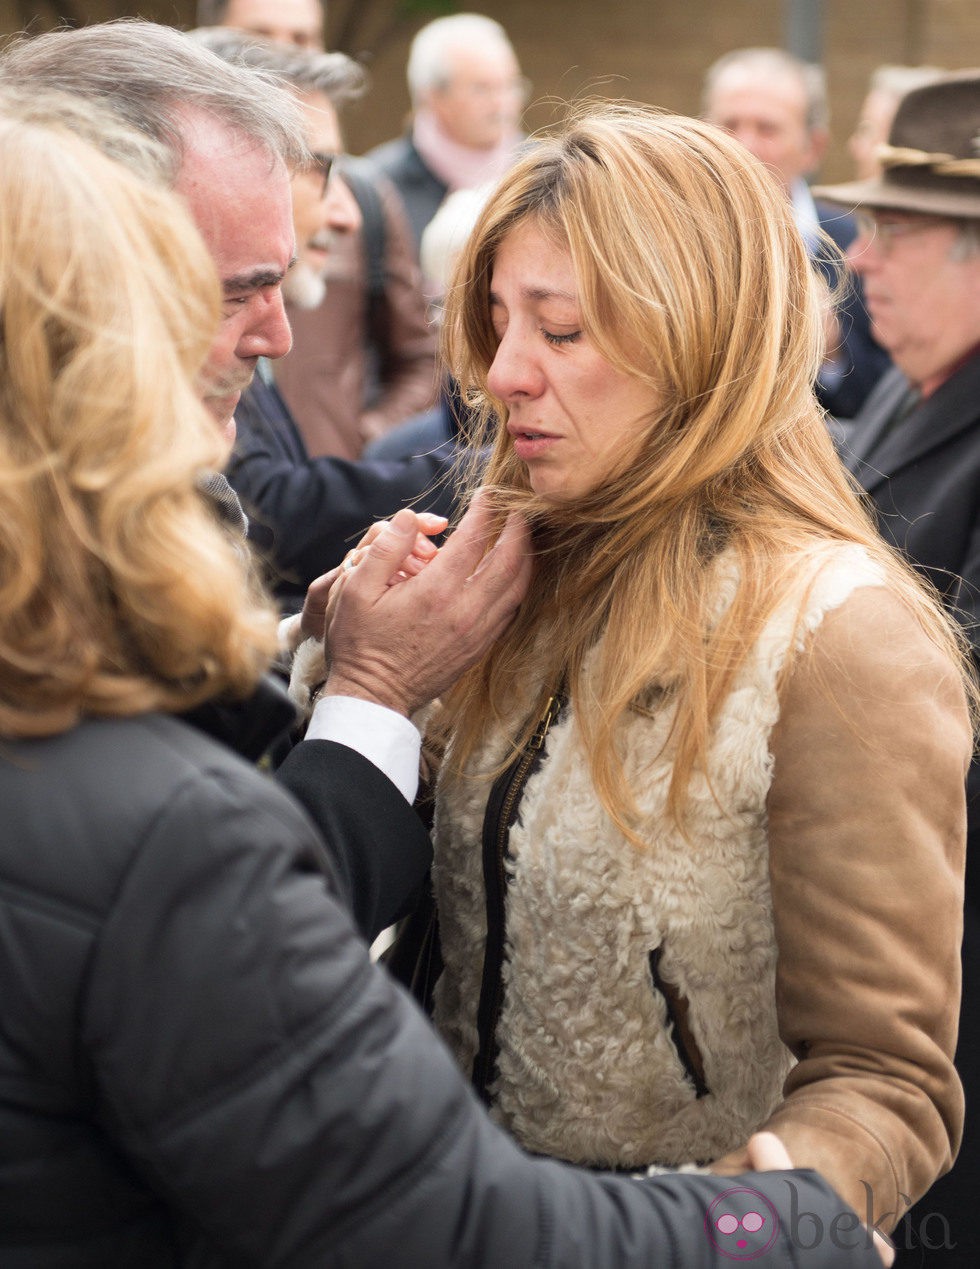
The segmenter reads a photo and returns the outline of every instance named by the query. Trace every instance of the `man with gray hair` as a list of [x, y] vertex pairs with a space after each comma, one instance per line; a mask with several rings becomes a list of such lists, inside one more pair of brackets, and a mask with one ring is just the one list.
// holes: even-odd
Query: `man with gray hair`
[[[22, 93], [47, 89], [98, 105], [157, 143], [162, 175], [183, 196], [215, 262], [224, 294], [224, 311], [202, 375], [202, 398], [230, 441], [235, 433], [234, 413], [262, 358], [276, 358], [289, 350], [290, 334], [283, 307], [282, 286], [295, 254], [290, 191], [290, 170], [307, 170], [312, 161], [297, 101], [266, 74], [224, 62], [186, 36], [167, 27], [125, 20], [14, 41], [0, 54], [0, 88]], [[502, 612], [513, 611], [525, 587], [523, 538], [492, 550], [478, 577], [468, 576], [478, 561], [460, 551], [439, 555], [426, 570], [433, 584], [442, 578], [459, 605], [439, 608], [423, 598], [393, 621], [380, 608], [365, 616], [349, 641], [351, 693], [322, 696], [315, 704], [301, 758], [279, 774], [285, 780], [300, 766], [302, 777], [294, 787], [321, 825], [332, 822], [334, 793], [311, 757], [321, 740], [376, 755], [377, 705], [387, 706], [380, 715], [404, 744], [386, 740], [383, 753], [398, 753], [393, 790], [416, 787], [420, 739], [404, 713], [406, 699], [431, 700], [495, 637]], [[294, 721], [293, 708], [267, 685], [260, 700], [208, 715], [241, 751], [258, 758], [286, 721]], [[425, 835], [394, 864], [397, 876], [420, 879], [428, 867], [430, 849]], [[223, 478], [213, 473], [207, 490], [225, 519], [242, 521], [239, 503]], [[382, 878], [372, 874], [363, 883], [368, 908], [377, 908]], [[471, 518], [460, 523], [463, 541], [480, 522]], [[398, 915], [398, 898], [387, 908], [388, 923]], [[412, 657], [403, 657], [403, 648], [418, 641]]]
[[[359, 459], [366, 445], [432, 404], [436, 394], [436, 342], [427, 320], [427, 307], [411, 229], [396, 189], [369, 163], [343, 154], [340, 164], [343, 178], [357, 202], [362, 224], [339, 239], [328, 265], [333, 286], [319, 305], [296, 305], [294, 295], [287, 295], [294, 340], [291, 356], [279, 367], [278, 384], [309, 454]], [[319, 0], [200, 0], [197, 19], [201, 27], [218, 26], [295, 50], [323, 52], [323, 15]]]
[[[252, 518], [251, 537], [261, 546], [273, 590], [287, 609], [299, 608], [309, 581], [340, 562], [349, 546], [370, 523], [405, 505], [448, 517], [453, 511], [454, 452], [428, 453], [388, 463], [312, 455], [276, 381], [277, 373], [268, 359], [262, 357], [251, 385], [244, 391], [236, 412], [237, 440], [226, 474]], [[297, 261], [282, 283], [290, 314], [317, 308], [323, 298], [333, 250], [359, 223], [357, 204], [336, 167], [342, 145], [337, 108], [360, 92], [364, 72], [343, 54], [317, 52], [256, 39], [228, 28], [204, 28], [191, 33], [191, 38], [230, 63], [273, 75], [290, 90], [301, 110], [315, 164], [293, 173], [292, 188]]]
[[888, 364], [888, 357], [872, 337], [859, 285], [840, 271], [839, 257], [831, 259], [821, 241], [825, 233], [841, 251], [846, 249], [857, 231], [850, 215], [814, 202], [807, 182], [822, 162], [829, 138], [829, 116], [825, 77], [822, 69], [777, 48], [749, 48], [732, 51], [716, 61], [705, 74], [701, 112], [706, 119], [726, 129], [768, 167], [792, 203], [795, 219], [815, 264], [833, 290], [844, 289], [834, 320], [828, 323], [828, 353], [816, 383], [818, 397], [831, 414], [848, 417], [855, 414]]
[[[587, 1264], [603, 1269], [684, 1251], [692, 1266], [719, 1266], [729, 1259], [706, 1216], [714, 1200], [724, 1202], [722, 1236], [762, 1204], [770, 1219], [800, 1203], [856, 1230], [857, 1220], [813, 1173], [754, 1178], [751, 1191], [723, 1177], [604, 1178], [524, 1155], [487, 1119], [423, 1018], [374, 965], [333, 897], [342, 889], [297, 811], [285, 802], [230, 850], [243, 809], [222, 793], [222, 824], [201, 828], [204, 854], [151, 828], [133, 860], [65, 847], [65, 878], [20, 857], [0, 890], [0, 1086], [0, 1260], [5, 1266], [260, 1265], [522, 1266]], [[257, 357], [286, 341], [280, 291], [292, 255], [288, 162], [308, 160], [289, 98], [250, 71], [227, 66], [177, 33], [135, 22], [59, 33], [16, 45], [0, 58], [0, 111], [8, 83], [41, 91], [47, 83], [118, 111], [168, 148], [165, 162], [215, 258], [228, 306], [203, 384], [214, 416], [226, 424]], [[418, 518], [404, 509], [386, 526], [342, 585], [331, 675], [371, 710], [387, 703], [370, 686], [386, 685], [401, 709], [425, 699], [419, 673], [434, 640], [441, 673], [451, 678], [513, 612], [529, 573], [527, 537], [512, 521], [487, 555], [488, 510], [478, 505], [422, 573], [389, 587], [416, 542]], [[333, 788], [334, 814], [321, 823], [326, 843], [353, 837], [368, 851], [375, 836], [411, 839], [414, 814], [397, 787], [351, 750], [350, 738], [331, 749], [343, 776], [321, 762], [318, 776]], [[875, 1264], [871, 1240], [858, 1233], [845, 1244], [827, 1243], [809, 1258], [815, 1269]], [[790, 1229], [775, 1223], [765, 1243], [781, 1259], [795, 1254]], [[753, 1145], [757, 1164], [786, 1166], [785, 1152], [773, 1138]], [[359, 618], [344, 624], [345, 603]]]
[[507, 169], [522, 138], [519, 125], [528, 90], [507, 34], [498, 22], [479, 14], [461, 13], [435, 19], [419, 30], [411, 44], [406, 74], [414, 113], [410, 133], [373, 149], [367, 156], [396, 185], [408, 211], [418, 246], [424, 229], [448, 193], [460, 188], [476, 188], [498, 178]]
[[[951, 611], [962, 621], [980, 665], [980, 71], [948, 75], [903, 97], [884, 148], [878, 151], [882, 172], [865, 180], [817, 189], [818, 195], [849, 208], [858, 206], [860, 233], [850, 248], [850, 262], [863, 279], [874, 331], [895, 362], [845, 432], [841, 455], [866, 491], [876, 511], [881, 532], [935, 584]], [[956, 1063], [967, 1096], [963, 1146], [952, 1172], [938, 1182], [896, 1231], [897, 1244], [910, 1250], [909, 1265], [932, 1264], [927, 1253], [936, 1253], [936, 1264], [966, 1268], [980, 1264], [980, 1236], [975, 1197], [980, 1158], [980, 766], [975, 759], [968, 777], [968, 821], [962, 1005]], [[958, 920], [958, 913], [936, 914], [936, 919]]]

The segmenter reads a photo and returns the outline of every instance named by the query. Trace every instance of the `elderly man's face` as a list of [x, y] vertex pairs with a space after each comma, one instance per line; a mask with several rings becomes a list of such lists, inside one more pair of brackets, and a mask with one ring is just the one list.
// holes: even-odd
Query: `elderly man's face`
[[807, 125], [807, 104], [804, 84], [793, 75], [775, 75], [762, 80], [751, 68], [735, 65], [722, 73], [712, 91], [707, 104], [706, 118], [727, 130], [769, 168], [788, 192], [795, 181], [816, 171], [826, 142], [822, 134], [812, 132]]
[[935, 376], [941, 376], [980, 341], [980, 254], [956, 258], [957, 222], [945, 219], [881, 210], [873, 218], [861, 217], [862, 231], [847, 252], [850, 264], [863, 279], [865, 296], [874, 335], [909, 379], [929, 391]]
[[281, 43], [293, 45], [300, 48], [318, 50], [323, 48], [323, 11], [320, 0], [230, 0], [223, 21], [223, 25]]
[[476, 149], [493, 149], [517, 130], [525, 102], [526, 86], [513, 52], [505, 45], [491, 45], [481, 49], [460, 47], [450, 51], [449, 59], [450, 72], [448, 82], [426, 94], [425, 102], [446, 134], [460, 144]]
[[186, 113], [183, 127], [184, 153], [175, 188], [184, 198], [215, 261], [224, 293], [223, 316], [204, 371], [204, 401], [230, 438], [234, 437], [233, 415], [242, 391], [251, 382], [259, 356], [278, 358], [290, 350], [291, 336], [283, 304], [282, 283], [295, 254], [289, 176], [283, 163], [212, 117]]

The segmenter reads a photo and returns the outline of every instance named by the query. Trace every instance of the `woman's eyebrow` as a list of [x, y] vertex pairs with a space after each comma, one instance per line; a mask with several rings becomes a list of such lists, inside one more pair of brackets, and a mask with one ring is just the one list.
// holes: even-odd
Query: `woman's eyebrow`
[[[579, 303], [577, 294], [554, 288], [541, 286], [528, 285], [520, 287], [520, 294], [523, 299], [537, 302], [555, 299], [572, 303]], [[497, 293], [491, 290], [489, 294], [490, 303], [503, 303]]]

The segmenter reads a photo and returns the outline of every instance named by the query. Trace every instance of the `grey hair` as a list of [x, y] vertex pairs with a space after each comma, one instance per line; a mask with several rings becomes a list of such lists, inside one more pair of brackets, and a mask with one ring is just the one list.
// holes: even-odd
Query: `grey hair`
[[189, 36], [225, 61], [273, 75], [299, 93], [316, 92], [324, 94], [336, 108], [360, 97], [366, 87], [366, 74], [361, 66], [342, 53], [329, 53], [296, 48], [256, 37], [245, 32], [220, 26], [200, 28], [190, 32]]
[[514, 51], [503, 26], [491, 18], [476, 13], [459, 13], [436, 19], [421, 28], [412, 41], [407, 64], [407, 80], [412, 103], [417, 105], [421, 95], [430, 88], [446, 87], [451, 77], [450, 53], [461, 46], [483, 49], [490, 45]]
[[705, 75], [702, 97], [702, 113], [708, 115], [710, 99], [722, 75], [732, 68], [747, 69], [755, 72], [761, 77], [788, 75], [796, 78], [803, 86], [806, 103], [806, 127], [809, 132], [826, 130], [829, 126], [829, 108], [825, 73], [820, 66], [805, 61], [784, 50], [773, 47], [759, 47], [735, 50], [722, 56], [711, 65]]
[[51, 89], [103, 105], [127, 123], [166, 147], [171, 157], [169, 177], [175, 179], [183, 157], [181, 110], [191, 108], [209, 114], [231, 129], [241, 133], [292, 169], [309, 162], [303, 119], [294, 97], [266, 74], [226, 63], [183, 33], [138, 19], [125, 19], [72, 30], [58, 30], [34, 37], [18, 36], [6, 45], [0, 55], [0, 85]]
[[20, 124], [73, 133], [141, 177], [154, 183], [169, 184], [172, 178], [172, 157], [170, 151], [161, 143], [134, 128], [111, 111], [96, 103], [59, 91], [0, 82], [0, 118]]

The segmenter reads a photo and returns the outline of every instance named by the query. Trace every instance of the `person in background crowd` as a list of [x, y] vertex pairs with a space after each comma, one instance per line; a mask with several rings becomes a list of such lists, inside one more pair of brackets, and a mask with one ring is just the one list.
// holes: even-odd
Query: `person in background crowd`
[[[433, 884], [444, 970], [435, 985], [433, 1019], [476, 1089], [526, 1149], [593, 1166], [706, 1164], [716, 1171], [744, 1169], [747, 1136], [764, 1125], [887, 1227], [952, 1164], [959, 1142], [963, 1095], [954, 1069], [971, 701], [977, 696], [959, 629], [901, 554], [881, 541], [842, 466], [811, 388], [821, 350], [821, 288], [782, 192], [742, 145], [713, 125], [635, 106], [582, 107], [554, 137], [540, 137], [497, 186], [466, 245], [445, 301], [448, 361], [468, 400], [480, 403], [489, 455], [479, 477], [502, 513], [520, 513], [533, 528], [534, 577], [514, 623], [443, 700], [429, 731], [443, 759], [436, 786]], [[425, 944], [419, 968], [437, 960]]]
[[[0, 416], [0, 782], [5, 834], [0, 860], [0, 1125], [0, 1259], [7, 1268], [259, 1264], [432, 1266], [616, 1266], [681, 1257], [684, 1265], [721, 1268], [742, 1222], [760, 1242], [760, 1264], [795, 1258], [792, 1204], [850, 1231], [804, 1255], [813, 1269], [865, 1269], [876, 1260], [869, 1235], [820, 1178], [807, 1171], [747, 1177], [751, 1189], [712, 1177], [602, 1178], [526, 1157], [480, 1112], [422, 1017], [368, 956], [349, 919], [322, 839], [284, 791], [176, 715], [218, 693], [248, 693], [275, 646], [274, 612], [255, 590], [247, 562], [200, 495], [199, 470], [219, 465], [227, 444], [199, 393], [215, 372], [214, 334], [225, 299], [209, 246], [187, 215], [187, 202], [158, 183], [174, 154], [85, 102], [85, 112], [51, 101], [35, 85], [28, 103], [0, 87]], [[403, 511], [343, 582], [330, 627], [338, 642], [332, 676], [348, 687], [343, 630], [363, 605], [397, 609], [416, 586], [433, 596], [439, 560], [400, 586], [387, 586], [412, 549], [417, 518]], [[361, 821], [363, 788], [339, 780], [337, 835]], [[755, 1139], [753, 1163], [784, 1168], [789, 1159], [774, 1137]], [[131, 173], [74, 133], [80, 131], [134, 168]], [[102, 33], [87, 27], [83, 44], [91, 59]], [[168, 46], [148, 36], [142, 46], [159, 56]], [[55, 36], [67, 48], [82, 32]]]
[[[372, 165], [343, 155], [339, 166], [360, 207], [361, 227], [338, 238], [326, 266], [330, 290], [320, 306], [289, 305], [294, 341], [290, 357], [277, 368], [277, 382], [311, 457], [327, 455], [358, 459], [366, 443], [433, 404], [437, 393], [434, 334], [429, 330], [413, 239], [398, 194]], [[279, 0], [208, 0], [197, 16], [201, 26], [219, 25], [286, 43], [298, 43], [283, 26]], [[318, 0], [302, 0], [301, 11], [319, 7]], [[302, 46], [322, 50], [322, 19], [317, 43]]]
[[885, 145], [899, 102], [907, 92], [935, 81], [945, 73], [941, 69], [930, 66], [881, 65], [873, 73], [854, 130], [848, 140], [848, 148], [854, 162], [855, 179], [866, 180], [881, 174], [881, 167], [877, 152], [880, 146]]
[[822, 161], [828, 139], [828, 109], [824, 71], [775, 47], [735, 50], [716, 61], [706, 73], [703, 90], [702, 115], [735, 135], [772, 172], [792, 204], [794, 217], [815, 263], [834, 291], [843, 285], [843, 296], [829, 325], [826, 356], [815, 381], [819, 399], [831, 414], [849, 416], [855, 413], [888, 365], [888, 356], [873, 339], [858, 283], [842, 275], [838, 257], [829, 256], [821, 240], [825, 233], [839, 249], [846, 249], [856, 233], [852, 217], [814, 202], [807, 183]]
[[324, 46], [324, 11], [320, 0], [279, 0], [273, 5], [266, 0], [197, 0], [197, 25], [204, 27], [223, 25], [247, 32], [259, 37], [313, 51], [322, 50]]
[[[474, 189], [460, 189], [448, 195], [422, 234], [420, 254], [423, 270], [432, 285], [432, 321], [438, 325], [441, 321], [444, 298], [457, 258], [492, 188], [485, 185]], [[448, 380], [437, 408], [404, 423], [365, 448], [365, 458], [391, 460], [443, 453], [465, 443], [469, 427], [469, 412], [454, 380]]]
[[[251, 517], [250, 537], [263, 552], [274, 592], [287, 609], [299, 609], [309, 582], [335, 565], [374, 519], [383, 518], [407, 503], [448, 518], [454, 509], [452, 482], [455, 453], [384, 464], [326, 456], [311, 458], [293, 417], [273, 378], [272, 364], [264, 358], [236, 408], [237, 441], [226, 472]], [[283, 281], [283, 295], [292, 312], [316, 307], [323, 299], [330, 258], [338, 239], [356, 223], [357, 208], [335, 165], [341, 143], [336, 107], [357, 93], [362, 80], [360, 69], [344, 55], [315, 52], [257, 40], [236, 30], [218, 27], [191, 32], [192, 38], [229, 62], [273, 74], [292, 89], [301, 108], [313, 162], [293, 174], [292, 188], [297, 260]]]
[[[879, 151], [881, 173], [862, 181], [820, 188], [817, 194], [849, 208], [859, 207], [860, 234], [850, 248], [851, 265], [863, 279], [874, 333], [895, 362], [854, 420], [844, 424], [841, 448], [845, 461], [867, 492], [882, 532], [933, 582], [966, 631], [979, 664], [980, 641], [980, 71], [948, 76], [907, 94], [900, 103], [885, 147]], [[956, 1061], [966, 1092], [967, 1111], [962, 1151], [955, 1168], [910, 1212], [898, 1242], [909, 1249], [906, 1264], [970, 1269], [980, 1262], [980, 1231], [976, 1219], [975, 1189], [980, 1169], [980, 765], [974, 760], [969, 777], [965, 926], [962, 951], [964, 987]]]
[[394, 182], [406, 206], [418, 248], [423, 231], [448, 193], [465, 188], [474, 188], [497, 179], [508, 168], [521, 141], [520, 121], [528, 90], [509, 39], [499, 23], [479, 14], [463, 13], [435, 19], [418, 32], [411, 45], [406, 71], [412, 106], [412, 119], [409, 133], [370, 150], [367, 157]]

